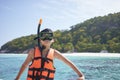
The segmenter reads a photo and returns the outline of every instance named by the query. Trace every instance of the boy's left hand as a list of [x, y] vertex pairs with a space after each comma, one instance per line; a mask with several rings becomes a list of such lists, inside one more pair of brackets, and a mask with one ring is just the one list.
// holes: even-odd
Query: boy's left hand
[[80, 77], [76, 80], [85, 80], [84, 75], [83, 77]]

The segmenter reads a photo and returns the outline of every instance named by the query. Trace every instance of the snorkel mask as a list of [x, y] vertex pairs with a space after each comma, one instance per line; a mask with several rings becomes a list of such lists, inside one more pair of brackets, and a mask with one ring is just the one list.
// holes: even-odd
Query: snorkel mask
[[40, 35], [40, 39], [44, 41], [45, 40], [52, 40], [53, 38], [53, 33], [47, 33], [43, 32], [45, 33], [42, 32]]
[[40, 32], [39, 37], [40, 35], [40, 39], [44, 41], [45, 40], [52, 40], [53, 38], [53, 34], [52, 30], [47, 28], [47, 29], [44, 30]]

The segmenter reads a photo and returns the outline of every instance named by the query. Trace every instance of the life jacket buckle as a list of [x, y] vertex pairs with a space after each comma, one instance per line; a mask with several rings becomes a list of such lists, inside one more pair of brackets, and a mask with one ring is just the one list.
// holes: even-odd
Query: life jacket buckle
[[47, 58], [43, 57], [43, 59], [42, 57], [43, 61], [49, 63], [49, 62]]
[[40, 71], [45, 71], [45, 69], [44, 68], [40, 68]]

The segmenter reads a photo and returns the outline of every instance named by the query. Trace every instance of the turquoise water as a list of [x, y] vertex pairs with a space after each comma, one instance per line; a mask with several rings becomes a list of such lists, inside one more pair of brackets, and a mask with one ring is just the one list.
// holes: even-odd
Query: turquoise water
[[[68, 58], [82, 71], [85, 75], [86, 80], [120, 80], [120, 58], [118, 57], [90, 57], [74, 56], [65, 56]], [[26, 55], [25, 54], [19, 55], [21, 54], [14, 55], [16, 54], [0, 54], [0, 80], [14, 80], [14, 79], [16, 76], [20, 68], [26, 57]], [[77, 75], [72, 69], [62, 62], [58, 60], [55, 60], [55, 65], [56, 69], [55, 80], [75, 80], [77, 79]], [[22, 75], [20, 80], [25, 80], [26, 78], [27, 72], [27, 68], [26, 71]]]

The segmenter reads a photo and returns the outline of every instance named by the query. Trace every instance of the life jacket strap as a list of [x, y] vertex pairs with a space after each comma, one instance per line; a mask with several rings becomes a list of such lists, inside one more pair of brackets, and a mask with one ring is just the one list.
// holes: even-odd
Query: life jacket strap
[[[28, 69], [33, 71], [33, 74], [31, 75], [28, 74], [28, 77], [31, 78], [33, 79], [31, 80], [38, 80], [42, 79], [49, 80], [54, 80], [54, 78], [51, 78], [49, 77], [50, 73], [55, 73], [55, 70], [51, 70], [46, 68], [30, 68]], [[48, 72], [47, 76], [42, 75], [43, 70], [44, 71], [47, 71]], [[38, 74], [39, 71], [40, 74]], [[34, 75], [36, 74], [36, 76]], [[35, 72], [36, 70], [36, 73]]]
[[53, 62], [53, 60], [48, 58], [38, 57], [33, 58], [36, 60], [39, 59], [41, 59], [47, 62], [48, 64], [49, 61]]
[[49, 78], [45, 76], [43, 76], [33, 77], [32, 75], [28, 75], [29, 78], [32, 78], [32, 80], [38, 80], [43, 79], [50, 80], [54, 80], [54, 78]]
[[51, 73], [55, 73], [55, 70], [51, 70], [46, 68], [29, 68], [29, 70], [34, 71], [41, 71], [39, 72], [44, 71], [50, 71]]

